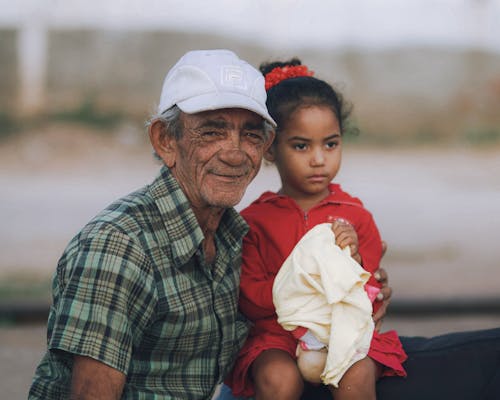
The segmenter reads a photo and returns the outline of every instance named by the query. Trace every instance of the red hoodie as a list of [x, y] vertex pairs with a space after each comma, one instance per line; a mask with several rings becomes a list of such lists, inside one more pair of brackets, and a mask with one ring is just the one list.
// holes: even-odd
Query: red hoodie
[[[243, 259], [240, 286], [240, 309], [254, 324], [243, 348], [239, 354], [232, 372], [227, 380], [236, 396], [253, 396], [253, 385], [248, 376], [248, 369], [257, 356], [263, 351], [270, 348], [285, 350], [294, 358], [297, 341], [290, 332], [284, 330], [278, 323], [272, 299], [272, 290], [274, 279], [282, 264], [305, 233], [316, 225], [341, 218], [349, 222], [357, 232], [359, 243], [359, 250], [364, 268], [373, 274], [378, 268], [382, 253], [382, 244], [380, 235], [370, 212], [364, 208], [360, 200], [343, 191], [339, 184], [329, 184], [330, 195], [305, 213], [294, 200], [289, 197], [267, 191], [240, 213], [249, 224], [250, 229], [243, 242]], [[384, 375], [406, 375], [401, 364], [406, 357], [396, 332], [392, 331], [382, 334], [374, 333], [369, 356], [387, 367]], [[379, 283], [372, 277], [367, 284], [380, 287]], [[381, 304], [376, 302], [374, 306], [376, 310]]]

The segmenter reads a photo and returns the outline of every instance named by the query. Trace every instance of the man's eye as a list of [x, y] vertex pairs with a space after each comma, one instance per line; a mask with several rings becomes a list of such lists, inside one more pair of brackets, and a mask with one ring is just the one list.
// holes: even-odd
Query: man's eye
[[211, 130], [209, 131], [203, 131], [202, 134], [203, 137], [215, 137], [220, 135], [221, 133], [217, 131]]
[[245, 132], [245, 137], [246, 137], [251, 141], [254, 143], [258, 143], [264, 141], [264, 135], [260, 132], [256, 132], [248, 131], [250, 132]]

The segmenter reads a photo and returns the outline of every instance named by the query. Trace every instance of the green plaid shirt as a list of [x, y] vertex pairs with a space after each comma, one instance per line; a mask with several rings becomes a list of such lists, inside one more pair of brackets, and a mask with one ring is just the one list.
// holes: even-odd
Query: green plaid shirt
[[122, 399], [206, 399], [211, 397], [216, 386], [225, 376], [246, 336], [247, 324], [237, 311], [242, 239], [248, 226], [234, 209], [227, 209], [223, 216], [216, 237], [217, 256], [214, 265], [205, 265], [201, 244], [204, 237], [188, 201], [167, 168], [163, 167], [159, 176], [152, 184], [112, 204], [88, 224], [69, 244], [59, 262], [53, 283], [53, 301], [48, 322], [48, 350], [37, 369], [29, 395], [29, 399], [68, 399], [71, 378], [72, 354], [92, 357], [126, 374], [127, 378]]

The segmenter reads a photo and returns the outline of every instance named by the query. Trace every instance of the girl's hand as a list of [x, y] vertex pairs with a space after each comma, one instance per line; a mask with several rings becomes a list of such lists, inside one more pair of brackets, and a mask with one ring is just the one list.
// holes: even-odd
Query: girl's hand
[[355, 260], [362, 266], [362, 260], [360, 254], [358, 253], [359, 247], [358, 237], [356, 232], [354, 228], [350, 223], [345, 220], [341, 219], [335, 219], [332, 223], [332, 229], [335, 235], [336, 243], [342, 249], [348, 246], [350, 247], [351, 257]]

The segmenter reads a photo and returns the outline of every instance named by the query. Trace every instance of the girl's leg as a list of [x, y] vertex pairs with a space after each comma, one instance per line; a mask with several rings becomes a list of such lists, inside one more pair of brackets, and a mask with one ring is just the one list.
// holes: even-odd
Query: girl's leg
[[360, 399], [367, 400], [376, 400], [376, 382], [380, 374], [380, 370], [378, 364], [370, 358], [366, 357], [351, 366], [340, 380], [338, 388], [330, 387], [331, 392], [335, 400], [356, 400]]
[[255, 389], [255, 398], [258, 400], [264, 400], [268, 399], [275, 400], [290, 400], [299, 399], [302, 393], [304, 385], [303, 381], [295, 361], [289, 354], [284, 351], [275, 349], [270, 349], [261, 353], [252, 364], [251, 371]]

